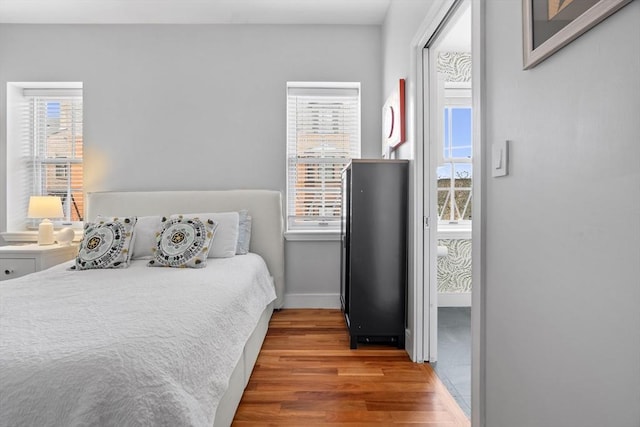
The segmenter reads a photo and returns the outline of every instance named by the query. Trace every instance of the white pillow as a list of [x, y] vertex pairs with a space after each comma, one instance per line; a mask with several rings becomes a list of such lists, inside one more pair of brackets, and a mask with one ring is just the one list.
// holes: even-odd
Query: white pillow
[[[142, 216], [137, 217], [137, 221], [134, 227], [134, 239], [132, 243], [132, 250], [131, 259], [152, 259], [153, 255], [153, 251], [156, 247], [157, 241], [156, 242], [157, 236], [162, 230], [162, 216]], [[96, 219], [96, 222], [104, 221], [112, 218], [99, 215]]]
[[157, 244], [157, 234], [161, 232], [162, 228], [162, 216], [139, 216], [134, 231], [136, 237], [134, 242], [132, 259], [152, 259], [153, 255], [153, 249], [155, 249]]
[[243, 209], [238, 212], [239, 214], [239, 229], [238, 240], [236, 250], [236, 255], [244, 255], [248, 253], [250, 246], [251, 229], [252, 223], [252, 217], [248, 214], [248, 210]]
[[225, 212], [223, 213], [208, 213], [192, 214], [172, 215], [171, 218], [175, 218], [180, 216], [187, 217], [198, 217], [203, 220], [210, 219], [217, 223], [217, 227], [214, 233], [214, 236], [208, 256], [208, 258], [226, 258], [235, 256], [238, 238], [239, 228], [239, 216], [238, 212]]

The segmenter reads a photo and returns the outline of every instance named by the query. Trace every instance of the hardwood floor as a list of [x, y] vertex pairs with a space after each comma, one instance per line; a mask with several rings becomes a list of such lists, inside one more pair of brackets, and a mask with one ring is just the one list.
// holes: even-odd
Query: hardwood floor
[[286, 309], [273, 314], [269, 330], [250, 380], [235, 416], [233, 426], [301, 426], [312, 425], [335, 426], [396, 426], [400, 425], [451, 426], [470, 426], [469, 421], [429, 365], [412, 363], [405, 351], [389, 346], [360, 345], [357, 350], [349, 350], [349, 339], [340, 310]]

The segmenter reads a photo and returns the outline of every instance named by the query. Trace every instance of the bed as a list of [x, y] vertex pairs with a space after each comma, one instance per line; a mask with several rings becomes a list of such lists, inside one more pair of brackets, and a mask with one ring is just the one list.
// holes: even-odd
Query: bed
[[127, 269], [69, 271], [69, 262], [39, 273], [0, 283], [0, 426], [31, 425], [105, 425], [230, 426], [261, 347], [273, 308], [281, 308], [284, 294], [284, 255], [282, 201], [279, 192], [262, 190], [216, 191], [105, 192], [88, 194], [86, 217], [164, 215], [174, 213], [249, 211], [252, 217], [250, 254], [208, 260], [206, 269], [149, 268], [145, 260], [133, 261]]

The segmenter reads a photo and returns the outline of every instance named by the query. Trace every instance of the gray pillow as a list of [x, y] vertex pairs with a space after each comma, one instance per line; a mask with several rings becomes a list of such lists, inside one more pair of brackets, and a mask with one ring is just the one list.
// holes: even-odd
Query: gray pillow
[[239, 228], [237, 244], [236, 249], [236, 255], [243, 255], [249, 252], [251, 233], [252, 217], [248, 215], [248, 210], [244, 209], [239, 211]]

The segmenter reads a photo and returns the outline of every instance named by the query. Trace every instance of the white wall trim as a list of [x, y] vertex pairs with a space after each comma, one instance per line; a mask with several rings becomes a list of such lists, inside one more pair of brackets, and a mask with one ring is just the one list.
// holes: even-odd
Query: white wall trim
[[337, 293], [333, 294], [285, 294], [284, 299], [284, 308], [324, 308], [333, 309], [340, 308], [340, 294]]
[[[425, 257], [431, 257], [430, 245], [424, 246], [424, 235], [425, 229], [423, 224], [424, 208], [424, 134], [425, 128], [423, 120], [428, 119], [428, 106], [424, 106], [424, 95], [423, 91], [426, 86], [423, 77], [423, 50], [426, 44], [438, 27], [455, 0], [447, 0], [441, 4], [433, 2], [410, 45], [410, 55], [409, 82], [416, 82], [413, 86], [415, 101], [415, 116], [414, 153], [415, 169], [413, 187], [414, 210], [413, 233], [413, 254], [414, 258], [413, 267], [409, 273], [413, 279], [414, 301], [408, 301], [413, 305], [414, 319], [408, 319], [409, 329], [413, 331], [413, 340], [407, 342], [407, 350], [413, 362], [423, 362], [429, 358], [424, 351], [425, 345], [424, 338], [431, 325], [428, 310], [430, 298], [429, 289], [429, 282], [425, 283], [424, 262]], [[436, 255], [434, 251], [432, 262], [436, 263]]]
[[442, 230], [438, 229], [436, 236], [437, 240], [444, 239], [472, 239], [472, 233], [471, 229], [451, 230], [452, 229], [446, 230]]
[[[430, 217], [432, 221], [437, 221], [437, 209], [435, 203], [431, 203], [437, 196], [435, 185], [427, 184], [424, 179], [425, 175], [436, 161], [436, 149], [429, 144], [431, 127], [430, 123], [431, 115], [429, 102], [425, 103], [424, 99], [431, 99], [429, 88], [432, 82], [424, 81], [424, 69], [429, 66], [429, 57], [423, 58], [424, 54], [423, 49], [438, 30], [455, 4], [463, 0], [447, 0], [442, 2], [435, 8], [431, 10], [425, 21], [424, 31], [416, 46], [416, 58], [421, 58], [418, 79], [419, 85], [419, 104], [421, 108], [421, 115], [417, 116], [420, 128], [416, 146], [420, 151], [416, 153], [416, 161], [421, 163], [417, 166], [419, 173], [416, 173], [416, 179], [420, 181], [420, 192], [416, 194], [416, 203], [420, 203], [423, 214]], [[422, 354], [424, 361], [437, 361], [437, 348], [430, 343], [437, 341], [437, 306], [436, 273], [435, 269], [425, 269], [423, 264], [422, 272], [419, 282], [422, 289], [422, 306], [419, 312], [423, 313]], [[437, 265], [437, 227], [430, 227], [428, 242], [424, 238], [424, 233], [415, 233], [420, 236], [423, 251], [420, 260], [429, 260], [429, 265]], [[427, 199], [424, 194], [428, 193]]]
[[290, 241], [341, 241], [341, 236], [340, 231], [288, 231], [284, 233], [285, 240]]
[[485, 248], [486, 216], [483, 201], [486, 196], [486, 185], [484, 179], [486, 172], [485, 143], [486, 145], [484, 116], [485, 106], [485, 8], [486, 2], [482, 0], [471, 0], [472, 22], [472, 75], [473, 87], [472, 91], [473, 125], [472, 131], [474, 143], [473, 150], [473, 163], [474, 177], [472, 185], [472, 190], [474, 195], [472, 203], [473, 220], [472, 239], [472, 298], [471, 321], [472, 349], [471, 386], [471, 426], [476, 427], [485, 427], [486, 421], [486, 395], [485, 391], [486, 377], [486, 343], [485, 300], [484, 294], [485, 284]]
[[472, 303], [472, 296], [471, 292], [439, 292], [437, 297], [438, 299], [438, 307], [471, 307]]
[[4, 232], [0, 233], [0, 237], [1, 235], [5, 242], [37, 242], [37, 238], [38, 232], [36, 231], [21, 231], [19, 232]]
[[[0, 235], [5, 242], [25, 243], [26, 242], [37, 242], [38, 231], [17, 231], [15, 232], [4, 232], [0, 233]], [[82, 240], [83, 234], [83, 230], [74, 229], [75, 235], [73, 241], [78, 242]], [[59, 230], [54, 230], [54, 235], [55, 237]]]

